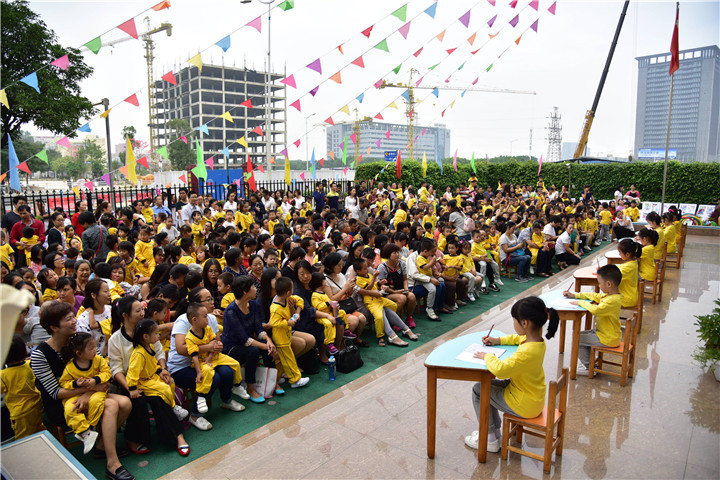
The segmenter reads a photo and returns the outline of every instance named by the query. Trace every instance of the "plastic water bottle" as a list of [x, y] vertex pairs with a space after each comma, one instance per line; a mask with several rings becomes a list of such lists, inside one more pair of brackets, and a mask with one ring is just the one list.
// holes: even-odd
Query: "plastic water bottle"
[[334, 355], [331, 355], [328, 362], [329, 378], [330, 382], [335, 380], [336, 372], [336, 361]]

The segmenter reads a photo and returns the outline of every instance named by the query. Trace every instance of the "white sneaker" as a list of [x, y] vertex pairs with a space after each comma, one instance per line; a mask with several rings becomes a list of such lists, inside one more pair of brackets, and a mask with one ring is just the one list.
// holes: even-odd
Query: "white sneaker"
[[589, 376], [589, 369], [581, 362], [579, 360], [576, 369], [576, 375], [579, 376]]
[[173, 412], [179, 420], [183, 420], [187, 417], [189, 412], [181, 406], [176, 404], [173, 408]]
[[591, 250], [591, 248], [587, 246], [583, 247], [583, 250], [586, 252], [590, 252]]
[[199, 395], [196, 402], [197, 410], [200, 413], [207, 413], [208, 409], [208, 407], [207, 402], [205, 398]]
[[478, 447], [479, 431], [473, 431], [472, 434], [464, 437], [464, 441], [465, 445], [473, 449], [477, 449]]
[[194, 426], [198, 429], [202, 431], [206, 431], [211, 429], [212, 428], [212, 424], [207, 420], [203, 417], [196, 417], [194, 420], [192, 416], [187, 420]]
[[237, 412], [241, 412], [241, 411], [245, 410], [245, 406], [236, 401], [231, 399], [230, 402], [226, 403], [224, 401], [221, 405], [221, 408]]
[[439, 318], [436, 313], [435, 313], [433, 308], [426, 308], [426, 313], [429, 319], [432, 320], [438, 320]]
[[503, 284], [504, 286], [504, 282], [499, 278], [499, 276], [495, 279], [495, 283], [502, 286]]
[[94, 447], [97, 439], [99, 435], [98, 432], [89, 429], [79, 434], [76, 434], [75, 437], [83, 443], [83, 454], [89, 453]]
[[308, 377], [300, 377], [302, 378], [295, 383], [291, 384], [291, 388], [300, 388], [308, 384], [310, 380]]
[[473, 293], [468, 293], [468, 298], [471, 302], [475, 302], [476, 300], [475, 295], [474, 297]]
[[495, 437], [497, 438], [493, 441], [488, 440], [487, 447], [487, 452], [494, 453], [498, 453], [501, 449], [501, 442], [499, 437]]
[[535, 270], [533, 266], [530, 266], [529, 268], [529, 272], [532, 276], [533, 275], [535, 274]]
[[232, 388], [232, 393], [240, 397], [241, 399], [248, 400], [250, 399], [250, 396], [242, 385], [237, 385]]

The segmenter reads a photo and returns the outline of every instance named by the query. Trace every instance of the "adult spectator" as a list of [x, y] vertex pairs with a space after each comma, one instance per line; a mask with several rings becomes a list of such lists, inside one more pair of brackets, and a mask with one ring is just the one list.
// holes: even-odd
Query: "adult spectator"
[[326, 202], [326, 198], [321, 181], [316, 184], [315, 190], [313, 194], [313, 197], [315, 205], [315, 210], [317, 213], [321, 213], [325, 206]]
[[349, 193], [345, 198], [345, 210], [350, 211], [351, 211], [352, 208], [358, 206], [358, 202], [357, 191], [355, 187], [351, 188]]
[[562, 270], [569, 265], [578, 265], [580, 262], [580, 256], [573, 250], [571, 236], [574, 231], [574, 224], [569, 223], [563, 233], [556, 239], [555, 252], [558, 265]]
[[82, 242], [83, 248], [92, 251], [95, 257], [101, 259], [105, 259], [109, 251], [105, 241], [109, 235], [109, 233], [106, 227], [98, 224], [92, 212], [85, 211], [79, 216], [78, 220], [84, 229], [82, 237]]
[[622, 185], [618, 185], [614, 193], [614, 198], [616, 202], [616, 204], [623, 199], [624, 195], [624, 188]]
[[368, 219], [368, 200], [365, 198], [360, 198], [358, 205], [349, 208], [351, 218], [356, 219], [358, 223], [361, 227], [366, 227]]
[[451, 200], [448, 204], [449, 209], [450, 213], [449, 218], [449, 223], [454, 227], [455, 231], [454, 233], [456, 234], [459, 240], [468, 241], [470, 240], [470, 234], [466, 232], [464, 228], [466, 219], [467, 218], [458, 205], [456, 200]]
[[237, 197], [237, 192], [234, 190], [230, 190], [227, 195], [223, 208], [224, 211], [231, 210], [234, 215], [238, 208]]
[[621, 211], [616, 212], [616, 219], [613, 225], [613, 232], [615, 236], [618, 240], [625, 238], [631, 238], [635, 236], [635, 233], [633, 223], [631, 219]]
[[76, 234], [81, 237], [84, 230], [83, 226], [79, 220], [81, 214], [87, 211], [87, 202], [83, 201], [77, 202], [77, 208], [76, 213], [72, 215], [71, 220], [72, 225], [75, 226]]
[[266, 211], [273, 211], [277, 209], [277, 205], [275, 201], [271, 196], [270, 192], [266, 189], [264, 190], [263, 191], [263, 195], [262, 202], [264, 206]]
[[202, 209], [197, 205], [198, 201], [198, 195], [195, 191], [190, 191], [189, 196], [189, 203], [182, 207], [181, 212], [181, 219], [184, 224], [190, 226], [192, 225], [192, 216], [193, 212], [197, 211], [202, 214]]
[[157, 218], [158, 213], [165, 213], [169, 218], [172, 214], [171, 210], [163, 204], [162, 196], [156, 195], [153, 200], [154, 203], [152, 207], [154, 217]]
[[630, 190], [629, 190], [625, 193], [624, 198], [627, 202], [634, 200], [639, 204], [640, 200], [640, 193], [637, 189], [636, 191], [636, 186], [635, 184], [631, 184]]
[[581, 195], [581, 199], [586, 205], [592, 202], [593, 198], [593, 194], [590, 189], [591, 188], [589, 184], [584, 185], [584, 190]]
[[38, 236], [38, 244], [42, 245], [45, 240], [45, 228], [43, 222], [32, 218], [30, 206], [26, 205], [20, 205], [17, 209], [20, 219], [18, 222], [13, 225], [10, 234], [10, 244], [15, 248], [19, 243], [24, 249], [27, 245], [19, 239], [23, 238], [22, 231], [25, 227], [31, 227], [36, 235]]
[[16, 223], [20, 222], [20, 217], [19, 212], [17, 208], [23, 205], [27, 205], [27, 197], [20, 195], [13, 197], [13, 209], [2, 216], [2, 220], [0, 224], [3, 231], [8, 235]]
[[516, 225], [513, 221], [508, 221], [505, 226], [505, 231], [501, 236], [499, 242], [499, 254], [501, 262], [505, 265], [517, 265], [517, 275], [515, 280], [519, 282], [525, 283], [531, 279], [529, 271], [531, 256], [524, 255], [523, 251], [525, 247], [524, 243], [519, 241], [515, 235]]
[[55, 243], [62, 245], [63, 251], [67, 249], [67, 239], [64, 233], [64, 221], [65, 219], [63, 214], [59, 212], [54, 212], [50, 217], [50, 223], [51, 227], [47, 234], [48, 245]]

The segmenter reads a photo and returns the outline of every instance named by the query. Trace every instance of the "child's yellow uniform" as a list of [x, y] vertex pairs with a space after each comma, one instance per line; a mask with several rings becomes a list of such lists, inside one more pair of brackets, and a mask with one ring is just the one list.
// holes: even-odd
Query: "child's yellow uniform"
[[600, 212], [600, 218], [601, 216], [600, 224], [603, 225], [610, 225], [612, 222], [612, 213], [608, 210], [604, 210]]
[[[333, 313], [330, 302], [330, 298], [325, 293], [313, 292], [311, 298], [312, 306], [316, 309], [324, 313], [331, 314]], [[329, 320], [325, 318], [316, 318], [315, 321], [324, 327], [324, 344], [327, 345], [334, 343], [336, 336], [336, 326]], [[338, 315], [344, 322], [347, 327], [348, 324], [347, 316], [345, 311], [339, 308]]]
[[105, 262], [109, 263], [109, 260], [113, 257], [118, 256], [118, 253], [112, 250], [108, 252]]
[[[294, 313], [290, 311], [289, 302], [283, 304], [273, 301], [270, 307], [270, 324], [272, 328], [272, 339], [277, 349], [279, 360], [276, 364], [278, 371], [278, 379], [283, 373], [287, 373], [290, 383], [295, 383], [300, 380], [301, 375], [297, 365], [295, 357], [290, 346], [292, 338], [292, 329], [287, 323]], [[295, 295], [291, 295], [295, 302], [296, 307], [304, 308], [304, 303], [303, 299]]]
[[403, 192], [402, 188], [398, 188], [394, 189], [391, 188], [387, 189], [395, 193], [397, 200], [402, 201], [403, 199]]
[[15, 251], [8, 242], [0, 247], [0, 261], [4, 262], [7, 265], [12, 269], [14, 269], [14, 263], [11, 259], [13, 258], [12, 255]]
[[664, 240], [668, 243], [667, 250], [668, 254], [677, 252], [676, 234], [675, 225], [669, 225], [664, 228]]
[[508, 406], [521, 417], [528, 418], [533, 418], [541, 413], [545, 405], [546, 386], [543, 365], [546, 348], [545, 341], [535, 342], [526, 342], [526, 337], [514, 334], [501, 337], [501, 345], [520, 345], [515, 353], [501, 360], [492, 354], [486, 355], [485, 360], [488, 370], [499, 379], [510, 379], [510, 384], [505, 388], [503, 396]]
[[458, 255], [452, 256], [448, 254], [443, 257], [442, 262], [446, 267], [451, 267], [445, 269], [443, 273], [448, 276], [454, 276], [462, 267], [464, 262], [462, 256]]
[[280, 222], [278, 221], [270, 221], [269, 219], [268, 224], [268, 230], [271, 236], [274, 235], [274, 230], [275, 226]]
[[536, 244], [540, 248], [528, 247], [531, 253], [531, 265], [537, 265], [537, 259], [539, 250], [544, 246], [545, 242], [545, 235], [542, 231], [540, 234], [533, 233], [531, 237], [532, 242]]
[[206, 394], [210, 392], [214, 376], [214, 369], [219, 366], [224, 365], [233, 368], [234, 377], [233, 384], [238, 385], [242, 380], [241, 369], [240, 365], [236, 360], [229, 356], [221, 353], [212, 353], [212, 364], [208, 364], [206, 360], [211, 353], [200, 354], [199, 349], [200, 345], [206, 345], [216, 337], [210, 326], [206, 326], [201, 337], [196, 335], [191, 328], [186, 335], [186, 342], [188, 354], [192, 357], [197, 355], [203, 375], [203, 381], [195, 386], [198, 394]]
[[179, 264], [188, 265], [195, 263], [195, 259], [192, 256], [188, 255], [182, 255], [180, 259], [178, 261]]
[[252, 216], [248, 213], [242, 213], [239, 211], [237, 211], [235, 217], [235, 222], [238, 226], [238, 234], [249, 230], [250, 226], [253, 222]]
[[428, 203], [428, 195], [429, 193], [427, 189], [428, 188], [422, 187], [418, 190], [418, 196], [420, 200], [420, 202], [424, 203]]
[[598, 229], [598, 221], [594, 218], [589, 218], [585, 220], [585, 224], [586, 230], [590, 233], [594, 235], [595, 233]]
[[123, 297], [125, 294], [125, 292], [118, 282], [112, 281], [113, 286], [110, 289], [111, 300], [114, 301], [119, 298]]
[[26, 243], [26, 248], [24, 248], [17, 246], [18, 250], [24, 250], [25, 255], [26, 259], [26, 265], [30, 266], [31, 260], [31, 248], [38, 243], [39, 238], [36, 234], [29, 238], [23, 237], [19, 240]]
[[[434, 230], [437, 222], [437, 216], [435, 215], [424, 215], [422, 221], [423, 228], [426, 223], [430, 223], [432, 226], [432, 230]], [[428, 237], [431, 238], [433, 237]]]
[[629, 216], [630, 216], [633, 222], [636, 222], [639, 216], [639, 210], [636, 206], [635, 208], [632, 207], [624, 209], [624, 213]]
[[649, 281], [654, 281], [655, 271], [655, 261], [654, 257], [656, 248], [652, 245], [648, 245], [643, 247], [642, 251], [642, 255], [640, 261], [639, 273], [642, 278]]
[[463, 264], [461, 269], [459, 273], [461, 274], [461, 275], [465, 273], [470, 272], [475, 269], [474, 261], [473, 261], [471, 255], [462, 254], [459, 256], [463, 259]]
[[133, 258], [133, 260], [128, 264], [126, 264], [125, 273], [125, 281], [132, 285], [134, 282], [136, 273], [138, 272], [138, 264], [137, 260]]
[[[382, 338], [385, 334], [384, 329], [383, 310], [386, 306], [395, 312], [397, 311], [397, 304], [385, 297], [381, 296], [379, 297], [362, 295], [364, 303], [374, 318], [376, 329], [376, 338]], [[358, 275], [356, 278], [356, 284], [360, 289], [369, 290], [378, 290], [377, 286], [377, 282], [370, 288], [371, 277], [366, 277]], [[418, 256], [418, 266], [420, 262], [420, 259], [425, 257]], [[432, 273], [425, 273], [427, 270], [421, 272], [432, 276]]]
[[221, 301], [221, 309], [226, 309], [230, 304], [236, 300], [235, 294], [231, 292], [224, 295]]
[[619, 287], [619, 291], [622, 296], [621, 308], [636, 307], [638, 300], [638, 262], [634, 260], [631, 260], [617, 265], [622, 273], [622, 279]]
[[620, 345], [621, 339], [620, 311], [622, 302], [622, 298], [621, 294], [607, 295], [603, 293], [585, 292], [575, 293], [575, 299], [582, 299], [578, 304], [587, 310], [596, 317], [596, 332], [600, 342], [609, 347], [616, 347]]
[[147, 224], [152, 225], [154, 218], [154, 213], [152, 207], [147, 207], [142, 209], [142, 214], [144, 219]]
[[437, 248], [442, 252], [444, 252], [447, 245], [447, 240], [444, 234], [440, 233], [437, 243]]
[[9, 410], [12, 428], [15, 434], [15, 439], [19, 439], [44, 430], [42, 418], [44, 412], [41, 396], [35, 385], [35, 377], [27, 360], [21, 364], [5, 367], [0, 372], [0, 390], [4, 396], [4, 401]]
[[58, 298], [57, 293], [58, 292], [54, 289], [49, 288], [45, 288], [42, 295], [41, 300], [43, 302], [45, 302], [55, 300]]
[[482, 257], [487, 255], [487, 251], [485, 247], [481, 244], [480, 243], [472, 242], [471, 247], [471, 256], [474, 257]]
[[[654, 258], [656, 260], [661, 260], [663, 253], [663, 245], [665, 241], [664, 228], [660, 226], [654, 229], [658, 234], [658, 239], [657, 243], [655, 247]], [[668, 250], [669, 252], [669, 247]]]
[[416, 265], [417, 267], [419, 272], [425, 275], [432, 277], [434, 276], [432, 270], [432, 268], [423, 268], [424, 266], [428, 264], [429, 260], [421, 255], [417, 255]]
[[407, 212], [401, 209], [398, 209], [395, 214], [393, 224], [394, 229], [397, 230], [397, 225], [401, 222], [403, 222], [407, 220]]
[[407, 203], [408, 208], [411, 209], [415, 206], [417, 202], [417, 198], [416, 197], [412, 197], [408, 199], [406, 203]]
[[494, 259], [495, 263], [496, 263], [500, 264], [499, 253], [496, 249], [494, 243], [489, 237], [482, 245], [485, 249], [488, 255], [489, 255]]
[[109, 235], [116, 235], [118, 229], [115, 227], [109, 227], [108, 230]]
[[145, 349], [141, 344], [134, 348], [129, 361], [128, 371], [126, 375], [127, 384], [130, 391], [140, 389], [145, 396], [155, 396], [159, 397], [167, 404], [171, 407], [175, 406], [174, 388], [161, 379], [159, 375], [161, 369], [158, 364], [153, 347], [151, 345], [149, 350]]
[[166, 223], [160, 223], [157, 227], [156, 233], [160, 233], [164, 227], [165, 229], [166, 227]]
[[[75, 410], [75, 401], [79, 396], [63, 399], [64, 412], [67, 425], [76, 433], [81, 433], [96, 425], [99, 421], [104, 409], [104, 403], [107, 392], [94, 392], [88, 401], [87, 413], [82, 413]], [[96, 379], [96, 384], [107, 383], [111, 377], [111, 371], [106, 358], [96, 355], [87, 369], [80, 368], [73, 359], [68, 362], [59, 382], [62, 388], [70, 390], [79, 388], [77, 384], [78, 379], [83, 378]]]
[[[135, 246], [135, 258], [138, 262], [137, 266], [137, 270], [140, 275], [144, 277], [150, 277], [155, 268], [156, 264], [153, 254], [153, 244], [150, 242], [145, 242], [138, 240]], [[145, 260], [146, 264], [143, 263]]]
[[205, 245], [204, 226], [202, 223], [192, 223], [191, 225], [192, 231], [192, 235], [194, 242], [196, 246], [201, 246]]

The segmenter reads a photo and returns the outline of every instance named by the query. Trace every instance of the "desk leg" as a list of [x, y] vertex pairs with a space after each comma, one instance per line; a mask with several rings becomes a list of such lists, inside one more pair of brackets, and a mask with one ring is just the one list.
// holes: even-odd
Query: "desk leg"
[[571, 349], [570, 370], [570, 378], [575, 380], [576, 376], [580, 337], [580, 333], [582, 320], [582, 312], [577, 312], [573, 320], [573, 332]]
[[427, 368], [427, 450], [428, 458], [435, 458], [436, 434], [436, 414], [437, 392], [437, 374], [435, 369], [431, 368]]
[[559, 352], [560, 354], [564, 354], [565, 339], [566, 333], [566, 321], [564, 320], [560, 320], [559, 329], [560, 329], [559, 336]]
[[590, 314], [589, 312], [585, 314], [585, 323], [584, 330], [590, 330], [592, 327], [592, 314]]
[[487, 443], [489, 424], [491, 389], [491, 376], [488, 376], [481, 381], [481, 390], [479, 410], [479, 419], [478, 454], [478, 462], [485, 463], [487, 459]]

